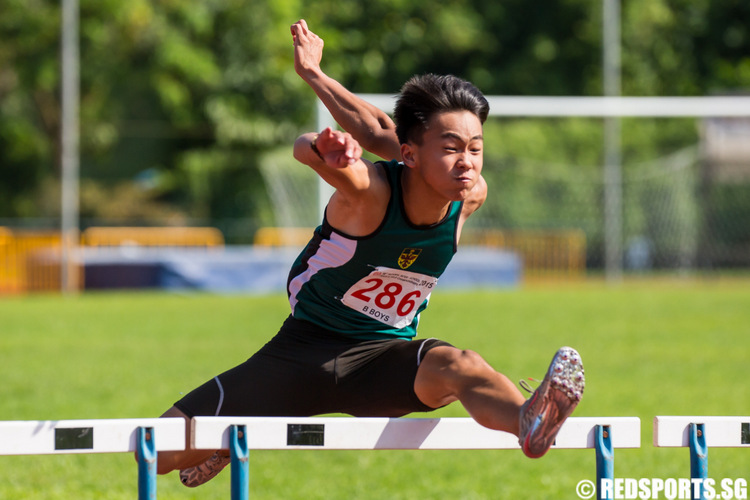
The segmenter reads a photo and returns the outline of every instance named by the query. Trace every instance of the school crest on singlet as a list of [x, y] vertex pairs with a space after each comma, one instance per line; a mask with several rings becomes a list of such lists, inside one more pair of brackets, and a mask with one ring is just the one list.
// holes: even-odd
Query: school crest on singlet
[[398, 264], [401, 269], [406, 269], [412, 265], [415, 262], [422, 250], [421, 248], [405, 248], [400, 255], [398, 260]]

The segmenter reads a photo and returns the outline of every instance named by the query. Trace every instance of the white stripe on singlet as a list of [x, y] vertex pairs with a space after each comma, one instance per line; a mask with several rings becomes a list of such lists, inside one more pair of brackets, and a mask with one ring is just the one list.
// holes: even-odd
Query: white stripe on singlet
[[324, 269], [332, 268], [342, 266], [352, 259], [356, 250], [357, 245], [357, 241], [345, 237], [337, 233], [332, 232], [329, 239], [323, 239], [320, 244], [315, 254], [308, 259], [306, 270], [292, 279], [288, 285], [289, 299], [293, 315], [298, 300], [297, 295], [303, 287], [315, 274]]

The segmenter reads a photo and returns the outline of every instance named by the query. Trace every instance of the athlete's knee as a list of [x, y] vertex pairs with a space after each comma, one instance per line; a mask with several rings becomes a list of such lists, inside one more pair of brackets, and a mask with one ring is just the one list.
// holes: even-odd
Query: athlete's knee
[[456, 368], [458, 371], [459, 376], [475, 379], [484, 379], [494, 374], [494, 371], [481, 355], [474, 351], [470, 350], [462, 350], [458, 358]]
[[439, 370], [449, 376], [461, 378], [472, 378], [485, 376], [491, 369], [487, 363], [477, 352], [470, 350], [463, 350], [451, 347], [447, 347], [439, 350], [437, 348], [430, 351], [428, 355], [435, 353], [434, 362], [439, 366]]
[[487, 365], [477, 352], [446, 346], [441, 346], [432, 349], [427, 353], [420, 366], [415, 382], [415, 391], [422, 402], [427, 405], [434, 408], [443, 406], [459, 399], [461, 394], [468, 388], [483, 384], [488, 377], [486, 370]]

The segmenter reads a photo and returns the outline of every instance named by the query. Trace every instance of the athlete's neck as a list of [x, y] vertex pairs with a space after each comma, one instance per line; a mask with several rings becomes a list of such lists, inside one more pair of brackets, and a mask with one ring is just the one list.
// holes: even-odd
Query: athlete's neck
[[435, 224], [443, 220], [447, 214], [450, 208], [450, 201], [440, 196], [433, 190], [418, 179], [418, 174], [408, 167], [404, 167], [401, 175], [402, 197], [404, 207], [408, 220], [415, 225], [422, 226]]

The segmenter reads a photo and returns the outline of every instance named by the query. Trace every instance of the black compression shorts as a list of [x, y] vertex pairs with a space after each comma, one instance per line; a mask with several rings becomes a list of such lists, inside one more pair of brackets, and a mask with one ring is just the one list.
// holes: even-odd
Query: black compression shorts
[[309, 416], [331, 413], [343, 413], [363, 417], [397, 417], [413, 412], [434, 410], [420, 401], [414, 391], [414, 383], [419, 363], [431, 348], [451, 345], [436, 339], [405, 340], [395, 339], [364, 341], [347, 338], [307, 322], [294, 319], [289, 316], [277, 335], [247, 361], [207, 382], [182, 398], [174, 405], [189, 417], [200, 416]]

